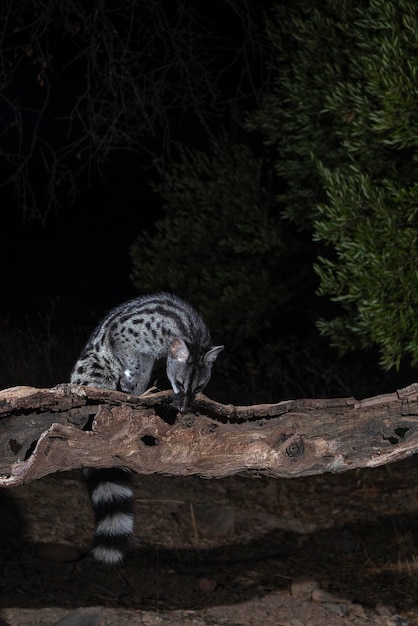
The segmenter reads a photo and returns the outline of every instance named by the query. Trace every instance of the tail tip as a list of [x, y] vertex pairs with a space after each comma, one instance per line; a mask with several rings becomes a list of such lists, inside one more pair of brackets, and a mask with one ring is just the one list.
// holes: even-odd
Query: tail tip
[[90, 551], [96, 560], [103, 564], [110, 566], [120, 565], [124, 558], [124, 553], [120, 549], [116, 547], [100, 546], [96, 546]]

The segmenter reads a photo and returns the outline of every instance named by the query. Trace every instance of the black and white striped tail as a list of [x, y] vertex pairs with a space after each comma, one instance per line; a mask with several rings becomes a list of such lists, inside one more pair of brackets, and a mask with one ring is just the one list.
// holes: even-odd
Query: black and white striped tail
[[95, 535], [92, 553], [97, 560], [107, 565], [117, 565], [122, 561], [129, 543], [133, 530], [134, 519], [133, 514], [133, 494], [131, 486], [131, 478], [129, 472], [116, 468], [109, 469], [86, 469], [83, 473], [88, 488], [95, 513], [96, 523]]

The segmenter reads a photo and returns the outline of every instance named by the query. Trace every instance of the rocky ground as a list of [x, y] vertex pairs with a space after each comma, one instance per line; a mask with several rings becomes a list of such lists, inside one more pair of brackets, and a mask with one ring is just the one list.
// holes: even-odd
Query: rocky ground
[[64, 626], [119, 626], [123, 624], [213, 626], [335, 626], [350, 625], [418, 626], [418, 460], [413, 457], [407, 461], [369, 470], [356, 470], [338, 475], [323, 475], [291, 480], [242, 477], [213, 480], [156, 476], [136, 476], [136, 539], [123, 567], [111, 569], [100, 566], [87, 553], [93, 530], [93, 520], [89, 501], [78, 472], [57, 474], [25, 486], [0, 492], [1, 591], [0, 624], [11, 626], [47, 626], [58, 623]]

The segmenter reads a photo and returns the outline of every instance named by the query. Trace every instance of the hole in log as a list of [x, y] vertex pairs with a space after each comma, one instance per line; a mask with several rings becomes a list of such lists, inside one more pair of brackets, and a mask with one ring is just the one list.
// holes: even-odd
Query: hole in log
[[395, 445], [399, 443], [399, 439], [404, 439], [406, 432], [408, 432], [409, 428], [402, 427], [398, 427], [394, 429], [394, 434], [397, 436], [387, 436], [387, 437], [383, 435], [383, 439], [388, 441], [393, 445]]
[[394, 447], [398, 442], [399, 444], [399, 439], [405, 439], [405, 434], [408, 432], [409, 428], [403, 428], [402, 426], [398, 426], [398, 428], [394, 428], [393, 432], [395, 433], [396, 437], [393, 436], [389, 437], [385, 437], [383, 434], [383, 438], [385, 441], [389, 441]]
[[89, 415], [87, 420], [82, 430], [85, 431], [92, 431], [93, 423], [93, 422], [95, 418], [95, 414], [90, 414], [92, 415]]
[[304, 454], [304, 443], [302, 437], [299, 437], [299, 439], [292, 442], [286, 449], [286, 454], [291, 458], [295, 458]]
[[404, 439], [406, 432], [408, 432], [409, 428], [399, 427], [397, 428], [395, 428], [394, 432], [399, 438]]
[[156, 438], [150, 435], [144, 435], [141, 439], [142, 442], [147, 446], [153, 446], [157, 445], [158, 441]]
[[31, 444], [27, 450], [25, 455], [24, 460], [27, 460], [32, 454], [36, 446], [37, 442], [37, 440], [34, 440]]
[[13, 453], [16, 454], [22, 449], [22, 445], [18, 440], [14, 439], [10, 439], [9, 442], [10, 447]]

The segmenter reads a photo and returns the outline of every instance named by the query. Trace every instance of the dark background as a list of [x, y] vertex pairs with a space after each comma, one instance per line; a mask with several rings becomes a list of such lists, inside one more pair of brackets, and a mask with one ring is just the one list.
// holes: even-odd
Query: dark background
[[[27, 312], [45, 312], [53, 301], [62, 313], [75, 314], [78, 310], [107, 307], [134, 293], [129, 277], [130, 269], [129, 247], [142, 228], [151, 226], [154, 219], [161, 214], [161, 207], [157, 196], [149, 189], [147, 176], [134, 163], [125, 159], [122, 168], [115, 157], [113, 165], [107, 167], [102, 177], [97, 176], [95, 181], [81, 189], [78, 198], [71, 208], [57, 211], [48, 216], [46, 225], [37, 221], [24, 222], [15, 205], [13, 212], [8, 213], [8, 223], [3, 233], [3, 244], [1, 248], [1, 261], [3, 269], [4, 293], [1, 303], [2, 312], [17, 315]], [[12, 194], [3, 192], [2, 205], [9, 205], [16, 202]]]
[[[196, 87], [197, 109], [180, 97], [187, 86], [179, 69], [159, 101], [162, 117], [149, 132], [139, 130], [133, 146], [130, 136], [107, 146], [103, 154], [81, 153], [88, 166], [79, 174], [77, 156], [71, 155], [65, 164], [74, 172], [76, 193], [57, 191], [57, 198], [48, 191], [42, 140], [58, 151], [84, 139], [82, 123], [78, 120], [69, 126], [62, 123], [84, 86], [85, 70], [94, 52], [79, 60], [80, 49], [77, 29], [66, 29], [67, 24], [78, 25], [70, 10], [66, 22], [46, 21], [46, 31], [35, 32], [37, 20], [49, 3], [24, 2], [20, 16], [13, 3], [4, 3], [0, 19], [6, 35], [0, 58], [8, 68], [0, 99], [0, 140], [2, 235], [0, 258], [2, 273], [2, 296], [0, 300], [0, 387], [22, 384], [51, 385], [67, 380], [71, 367], [94, 325], [109, 308], [137, 294], [130, 279], [131, 263], [129, 248], [144, 229], [152, 234], [154, 224], [168, 209], [149, 183], [159, 181], [156, 162], [168, 168], [175, 160], [178, 143], [191, 148], [209, 149], [210, 134], [236, 125], [235, 110], [252, 111], [271, 87], [269, 49], [266, 43], [264, 18], [274, 6], [273, 1], [240, 3], [193, 3], [196, 16], [192, 41], [201, 57], [206, 79]], [[406, 367], [401, 373], [383, 372], [378, 365], [379, 355], [374, 350], [342, 358], [323, 341], [320, 346], [322, 363], [309, 370], [300, 366], [306, 357], [290, 351], [282, 356], [287, 373], [291, 369], [292, 383], [286, 386], [280, 380], [268, 400], [304, 395], [364, 395], [381, 392], [415, 381], [415, 372]], [[300, 337], [301, 344], [318, 311], [312, 313], [315, 285], [300, 300], [298, 314], [279, 321], [282, 328], [271, 331]], [[175, 4], [160, 1], [138, 5], [148, 19], [149, 6], [177, 24]], [[163, 66], [158, 39], [149, 55], [145, 44], [144, 68], [151, 73]], [[18, 178], [19, 160], [10, 159], [10, 154], [20, 156], [31, 153], [25, 191], [25, 177]], [[35, 201], [36, 210], [27, 210], [22, 194], [28, 189]], [[22, 126], [13, 127], [12, 101], [22, 114]], [[12, 60], [30, 45], [32, 52], [14, 66]], [[46, 89], [51, 89], [46, 109], [40, 117]], [[263, 368], [255, 364], [259, 378], [253, 384], [256, 388], [263, 377]], [[115, 18], [115, 28], [125, 33], [120, 17]], [[150, 19], [149, 33], [161, 23]], [[169, 98], [178, 90], [178, 101]], [[330, 366], [330, 375], [319, 372]], [[179, 3], [189, 11], [191, 3]], [[216, 337], [222, 337], [222, 329], [216, 329]], [[161, 41], [168, 35], [162, 28]], [[190, 59], [185, 50], [185, 67]], [[196, 67], [190, 77], [197, 79]], [[324, 312], [330, 304], [323, 300]], [[310, 377], [316, 384], [305, 384]], [[11, 21], [10, 10], [17, 12]], [[256, 349], [263, 354], [262, 343]], [[98, 86], [101, 77], [98, 63]]]

